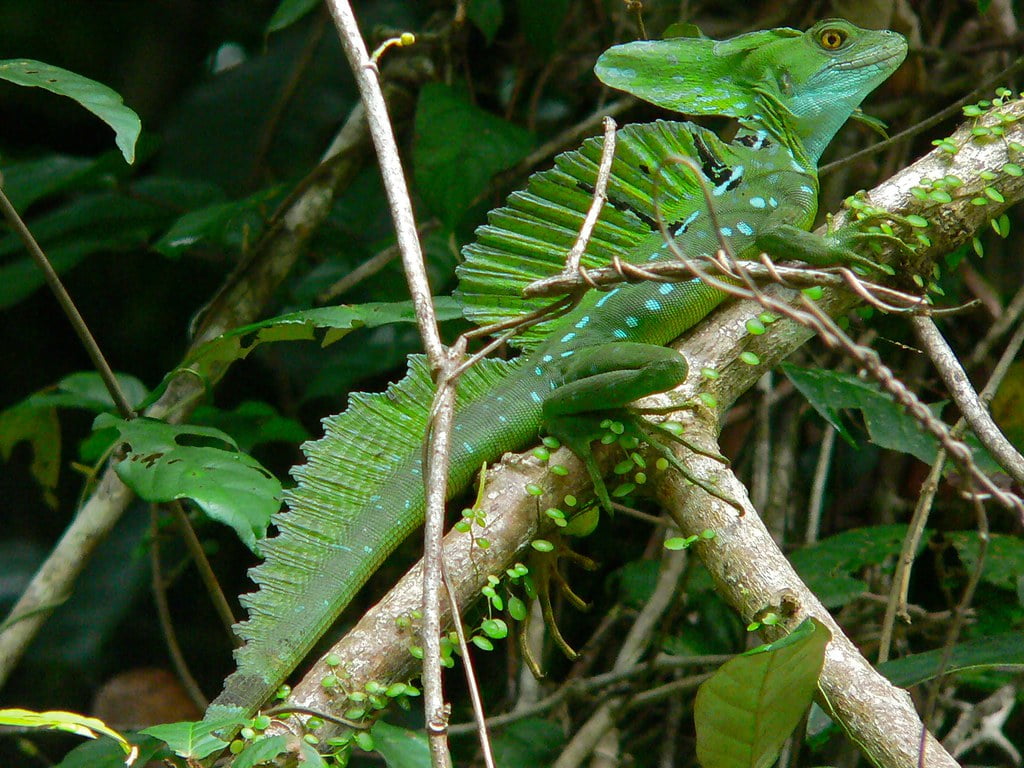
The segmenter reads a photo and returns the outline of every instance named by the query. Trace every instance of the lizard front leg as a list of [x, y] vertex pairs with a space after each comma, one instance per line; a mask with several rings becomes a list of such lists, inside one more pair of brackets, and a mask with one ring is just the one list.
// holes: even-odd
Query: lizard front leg
[[[543, 423], [548, 432], [568, 446], [584, 462], [593, 483], [597, 497], [606, 510], [612, 510], [611, 500], [590, 446], [594, 440], [603, 439], [609, 432], [609, 420], [622, 428], [612, 432], [623, 438], [646, 442], [689, 480], [719, 498], [723, 498], [721, 492], [689, 470], [660, 437], [661, 430], [625, 408], [639, 398], [673, 389], [684, 381], [689, 369], [684, 357], [672, 349], [656, 345], [632, 342], [600, 344], [579, 349], [561, 371], [562, 382], [543, 401]], [[670, 433], [664, 432], [669, 438], [678, 440], [691, 449], [705, 453]]]

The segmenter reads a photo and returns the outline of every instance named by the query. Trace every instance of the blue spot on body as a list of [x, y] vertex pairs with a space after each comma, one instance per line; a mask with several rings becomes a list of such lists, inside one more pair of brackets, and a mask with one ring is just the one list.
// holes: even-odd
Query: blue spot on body
[[743, 234], [749, 236], [754, 235], [754, 230], [750, 225], [745, 222], [739, 221], [736, 225], [737, 229]]
[[590, 316], [588, 315], [583, 317], [576, 323], [575, 328], [581, 329], [585, 327], [590, 321]]
[[627, 339], [628, 335], [625, 330], [620, 329], [616, 329], [612, 332], [614, 337], [620, 339]]
[[535, 391], [530, 393], [531, 398], [535, 403], [539, 403], [541, 402], [541, 398], [538, 393]]
[[468, 453], [473, 453], [473, 448], [471, 444], [467, 442], [464, 442], [463, 445], [464, 450]]
[[557, 383], [553, 380], [549, 380], [549, 388], [554, 391], [557, 387]]
[[678, 236], [686, 232], [688, 228], [699, 215], [701, 211], [695, 211], [691, 213], [673, 233], [674, 236]]
[[660, 302], [654, 299], [647, 299], [644, 304], [645, 308], [653, 312], [657, 312], [661, 310], [662, 306]]
[[808, 185], [805, 184], [800, 186], [800, 190], [808, 194], [812, 195], [814, 194], [814, 190]]
[[596, 307], [603, 307], [608, 300], [618, 293], [620, 289], [616, 288], [603, 295], [596, 303]]
[[407, 510], [411, 508], [412, 504], [411, 500], [407, 499], [404, 503], [404, 508]]
[[507, 423], [507, 418], [503, 415], [499, 415], [498, 418], [499, 422], [503, 423]]
[[575, 350], [569, 350], [561, 353], [560, 352], [560, 357], [564, 358], [568, 358], [574, 354]]
[[733, 232], [731, 228], [727, 227], [721, 227], [720, 232], [723, 236], [728, 237], [732, 236]]
[[632, 316], [627, 316], [625, 319], [625, 324], [631, 328], [635, 328], [639, 326], [639, 321], [636, 317]]
[[535, 373], [538, 377], [543, 375], [543, 369], [539, 366], [538, 365], [535, 369]]
[[505, 400], [504, 396], [499, 396], [496, 396], [495, 400], [498, 402], [504, 402]]
[[663, 295], [667, 295], [671, 293], [675, 290], [676, 285], [667, 283], [663, 284], [659, 287], [659, 292]]
[[545, 354], [542, 359], [543, 362], [547, 363], [552, 361], [553, 360], [553, 356], [549, 354]]
[[764, 198], [757, 196], [750, 199], [751, 206], [755, 208], [762, 209], [766, 207], [766, 202]]
[[560, 340], [563, 344], [573, 340], [576, 336], [575, 332], [571, 332], [564, 335]]
[[376, 494], [369, 497], [369, 501], [374, 502], [380, 501], [382, 497], [378, 494]]

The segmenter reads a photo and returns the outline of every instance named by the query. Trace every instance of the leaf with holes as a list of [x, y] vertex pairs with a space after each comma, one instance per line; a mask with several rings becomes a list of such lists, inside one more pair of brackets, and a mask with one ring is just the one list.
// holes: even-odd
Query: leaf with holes
[[134, 163], [135, 146], [141, 130], [141, 122], [137, 114], [125, 105], [120, 95], [107, 86], [64, 69], [40, 62], [26, 59], [0, 61], [0, 78], [19, 85], [30, 87], [38, 87], [74, 100], [105, 122], [115, 131], [115, 141], [126, 162]]
[[144, 500], [159, 503], [186, 498], [195, 502], [209, 517], [233, 528], [242, 541], [254, 552], [258, 552], [256, 540], [264, 536], [271, 516], [280, 506], [282, 488], [278, 480], [252, 457], [240, 451], [229, 436], [219, 430], [191, 425], [172, 425], [145, 417], [126, 421], [109, 414], [100, 414], [94, 422], [93, 429], [115, 428], [130, 449], [124, 459], [114, 466], [118, 477]]

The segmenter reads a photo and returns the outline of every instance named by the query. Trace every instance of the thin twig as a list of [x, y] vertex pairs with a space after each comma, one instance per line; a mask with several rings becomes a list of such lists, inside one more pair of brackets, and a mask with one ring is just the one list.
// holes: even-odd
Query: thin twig
[[151, 505], [150, 514], [150, 558], [153, 595], [159, 621], [170, 657], [177, 674], [189, 697], [200, 711], [204, 711], [209, 703], [192, 674], [177, 639], [167, 600], [166, 587], [163, 578], [160, 557], [159, 536], [156, 505]]
[[980, 442], [1007, 473], [1020, 485], [1024, 485], [1024, 457], [1013, 446], [995, 423], [989, 411], [982, 402], [956, 357], [931, 319], [923, 317], [912, 317], [910, 321], [919, 341], [928, 353], [932, 362], [946, 386], [947, 390]]
[[810, 545], [816, 542], [820, 533], [821, 517], [829, 467], [832, 461], [836, 430], [831, 424], [827, 424], [821, 444], [817, 463], [815, 468], [809, 505], [807, 525], [805, 535], [805, 544]]
[[0, 211], [15, 233], [23, 243], [43, 275], [46, 282], [65, 314], [99, 374], [118, 411], [123, 418], [130, 419], [136, 415], [99, 346], [46, 255], [18, 213], [2, 188], [0, 186]]
[[470, 648], [467, 642], [458, 603], [454, 596], [454, 589], [449, 588], [450, 581], [443, 559], [441, 565], [447, 599], [451, 613], [453, 626], [457, 636], [462, 657], [462, 661], [472, 705], [477, 734], [486, 768], [495, 768], [495, 764], [483, 705], [476, 677]]
[[371, 136], [374, 142], [419, 329], [430, 364], [438, 383], [427, 442], [424, 478], [426, 493], [424, 537], [425, 554], [422, 637], [424, 651], [423, 674], [425, 716], [432, 763], [436, 768], [443, 768], [451, 763], [445, 732], [448, 718], [442, 687], [440, 660], [440, 621], [439, 604], [441, 573], [440, 561], [448, 471], [448, 448], [454, 412], [455, 384], [449, 376], [456, 359], [447, 355], [441, 341], [411, 203], [397, 146], [379, 83], [377, 67], [368, 54], [351, 7], [346, 0], [328, 0], [328, 4], [366, 109]]
[[603, 121], [604, 133], [603, 147], [591, 204], [575, 241], [566, 258], [563, 274], [574, 275], [578, 272], [582, 256], [585, 251], [607, 198], [607, 188], [614, 156], [616, 141], [616, 123], [612, 118], [606, 116]]

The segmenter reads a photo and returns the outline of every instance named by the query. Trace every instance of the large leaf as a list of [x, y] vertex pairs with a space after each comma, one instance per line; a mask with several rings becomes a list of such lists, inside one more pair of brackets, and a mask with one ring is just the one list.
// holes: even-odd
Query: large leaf
[[[360, 305], [327, 307], [290, 313], [235, 329], [214, 339], [197, 349], [180, 367], [202, 377], [207, 377], [222, 366], [246, 357], [259, 345], [266, 342], [312, 340], [319, 338], [323, 346], [328, 346], [356, 329], [376, 327], [396, 322], [407, 323], [415, 322], [416, 316], [411, 301], [388, 303], [369, 303]], [[450, 297], [436, 297], [434, 307], [439, 321], [461, 318], [460, 304]], [[176, 373], [172, 372], [154, 393], [157, 397]]]
[[[1024, 587], [1024, 540], [1015, 535], [999, 534], [990, 534], [981, 579], [988, 584], [1020, 594], [1020, 590]], [[967, 568], [972, 571], [977, 567], [980, 544], [977, 533], [973, 531], [947, 532], [945, 537], [951, 542]]]
[[496, 765], [506, 768], [553, 765], [566, 740], [562, 726], [541, 718], [527, 718], [515, 722], [492, 734], [492, 743]]
[[0, 725], [22, 728], [39, 728], [66, 732], [93, 739], [102, 734], [115, 741], [125, 755], [131, 755], [133, 746], [117, 731], [109, 727], [99, 719], [65, 711], [51, 711], [39, 712], [22, 709], [0, 709]]
[[[868, 527], [847, 531], [825, 539], [813, 545], [794, 552], [790, 556], [791, 562], [804, 581], [827, 607], [832, 608], [842, 606], [868, 591], [867, 583], [853, 576], [867, 566], [878, 566], [899, 553], [907, 530], [906, 525], [889, 525]], [[924, 546], [923, 541], [918, 548], [918, 553]]]
[[288, 750], [288, 737], [281, 735], [266, 737], [250, 743], [233, 759], [231, 764], [232, 768], [251, 768], [256, 765], [273, 762], [276, 757]]
[[[820, 369], [805, 369], [784, 362], [781, 367], [797, 389], [806, 397], [811, 404], [851, 445], [855, 444], [854, 438], [843, 424], [838, 412], [843, 409], [858, 409], [862, 411], [871, 440], [881, 447], [909, 454], [928, 464], [934, 463], [937, 447], [936, 439], [922, 430], [914, 419], [886, 393], [882, 392], [876, 384], [864, 381], [849, 373]], [[931, 405], [933, 413], [936, 417], [945, 403]]]
[[209, 405], [201, 405], [192, 413], [192, 421], [197, 424], [216, 428], [232, 436], [241, 450], [249, 452], [257, 445], [273, 442], [301, 443], [310, 438], [309, 432], [296, 420], [282, 416], [273, 406], [263, 401], [245, 401], [233, 410], [225, 410]]
[[[895, 685], [906, 688], [923, 683], [938, 676], [973, 670], [997, 670], [1020, 673], [1024, 670], [1024, 644], [1019, 631], [1015, 631], [966, 641], [956, 644], [947, 660], [947, 649], [941, 648], [888, 661], [878, 667], [878, 671]], [[826, 740], [829, 732], [838, 730], [824, 711], [816, 705], [812, 709], [808, 724], [807, 733], [813, 744], [818, 744]]]
[[217, 731], [230, 729], [240, 724], [239, 718], [223, 718], [218, 720], [193, 722], [189, 721], [156, 725], [142, 730], [141, 733], [163, 740], [176, 754], [189, 759], [200, 760], [227, 747], [229, 743], [214, 735]]
[[[33, 454], [31, 473], [43, 490], [48, 504], [56, 506], [56, 498], [53, 493], [59, 477], [62, 446], [56, 408], [78, 408], [99, 412], [112, 410], [114, 406], [111, 398], [98, 374], [94, 372], [80, 372], [64, 377], [54, 386], [36, 393], [0, 413], [0, 457], [8, 461], [15, 445], [24, 441], [30, 444]], [[138, 403], [145, 397], [146, 388], [137, 378], [124, 374], [114, 374], [130, 403]]]
[[65, 191], [87, 189], [112, 185], [126, 168], [115, 153], [111, 152], [96, 158], [81, 158], [65, 155], [54, 154], [2, 166], [4, 190], [13, 204], [22, 214], [34, 202]]
[[107, 86], [64, 69], [33, 60], [19, 59], [0, 61], [0, 78], [22, 86], [38, 87], [72, 99], [104, 121], [115, 131], [116, 143], [127, 163], [134, 163], [135, 146], [141, 131], [141, 122], [137, 114], [123, 103], [121, 96]]
[[[94, 421], [94, 429], [115, 428], [130, 448], [124, 459], [115, 465], [115, 470], [122, 481], [146, 501], [160, 503], [186, 498], [193, 500], [209, 517], [233, 528], [242, 541], [254, 551], [258, 551], [256, 540], [264, 536], [271, 516], [280, 506], [282, 489], [278, 480], [252, 457], [239, 451], [231, 438], [219, 430], [188, 425], [178, 426], [147, 418], [126, 421], [109, 414], [102, 414]], [[214, 442], [228, 448], [184, 444], [184, 440]]]
[[825, 648], [831, 637], [827, 629], [815, 619], [808, 619], [784, 639], [735, 658], [725, 664], [698, 689], [694, 713], [697, 736], [697, 759], [704, 768], [768, 768], [776, 759], [783, 744], [798, 724], [811, 703], [823, 663]]
[[177, 258], [187, 251], [200, 246], [211, 247], [220, 250], [227, 248], [239, 250], [255, 241], [269, 217], [269, 205], [280, 196], [280, 188], [272, 186], [241, 200], [215, 203], [189, 212], [178, 218], [154, 246], [158, 252], [171, 258]]
[[315, 8], [322, 0], [282, 0], [279, 4], [267, 25], [266, 32], [269, 34], [286, 28], [302, 18]]
[[[54, 768], [123, 768], [125, 762], [123, 753], [115, 742], [105, 739], [86, 742], [72, 749]], [[129, 734], [125, 736], [137, 750], [136, 766], [163, 765], [172, 755], [164, 742], [153, 737], [136, 734]]]
[[429, 83], [421, 89], [416, 113], [413, 164], [416, 186], [428, 205], [449, 228], [454, 228], [463, 218], [473, 202], [485, 191], [492, 176], [512, 165], [528, 153], [534, 142], [529, 132], [472, 104], [464, 94], [455, 88], [439, 83]]
[[388, 768], [427, 768], [431, 765], [428, 744], [425, 736], [421, 733], [390, 725], [382, 721], [377, 721], [371, 730], [375, 750], [383, 757]]

